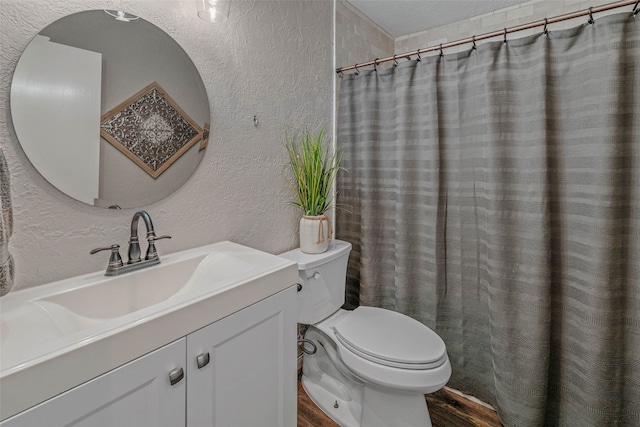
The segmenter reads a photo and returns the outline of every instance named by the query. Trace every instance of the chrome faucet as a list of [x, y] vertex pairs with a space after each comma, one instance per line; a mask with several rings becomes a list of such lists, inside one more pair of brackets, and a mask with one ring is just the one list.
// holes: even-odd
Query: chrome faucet
[[[128, 260], [126, 264], [123, 263], [119, 253], [119, 245], [115, 244], [107, 247], [93, 249], [90, 253], [91, 255], [104, 250], [110, 250], [111, 254], [105, 276], [114, 276], [161, 263], [155, 245], [155, 241], [172, 237], [167, 235], [157, 237], [153, 225], [150, 215], [146, 211], [142, 210], [135, 213], [132, 219], [131, 226], [131, 232], [128, 251]], [[138, 224], [140, 217], [144, 221], [147, 233], [146, 237], [148, 244], [147, 251], [144, 260], [141, 259], [141, 254], [138, 233]]]

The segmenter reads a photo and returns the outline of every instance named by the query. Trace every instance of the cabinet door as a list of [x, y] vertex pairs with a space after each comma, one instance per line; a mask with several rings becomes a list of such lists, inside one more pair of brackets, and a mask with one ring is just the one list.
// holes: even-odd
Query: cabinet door
[[[191, 427], [251, 427], [255, 426], [292, 427], [296, 425], [297, 398], [296, 333], [296, 287], [291, 287], [212, 324], [187, 336], [187, 368], [189, 375], [187, 395], [187, 425]], [[200, 355], [200, 368], [197, 362]]]
[[[71, 425], [81, 427], [127, 427], [162, 426], [173, 427], [185, 425], [185, 415], [186, 383], [184, 379], [172, 385], [168, 373], [185, 367], [185, 337], [53, 398], [0, 423], [1, 427], [54, 427]], [[83, 363], [92, 363], [89, 359]]]

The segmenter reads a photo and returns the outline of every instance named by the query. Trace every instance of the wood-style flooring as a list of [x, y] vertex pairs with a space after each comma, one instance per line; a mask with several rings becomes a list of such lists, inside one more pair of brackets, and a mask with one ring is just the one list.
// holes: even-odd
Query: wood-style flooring
[[[501, 427], [502, 425], [496, 412], [486, 407], [471, 401], [450, 391], [443, 389], [435, 393], [426, 396], [433, 427]], [[299, 380], [298, 382], [298, 427], [339, 427], [314, 404], [307, 395]]]

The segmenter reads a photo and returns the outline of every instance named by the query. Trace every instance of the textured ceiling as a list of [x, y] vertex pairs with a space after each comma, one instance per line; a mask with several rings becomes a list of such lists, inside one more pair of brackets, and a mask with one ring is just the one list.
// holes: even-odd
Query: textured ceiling
[[523, 0], [346, 0], [351, 4], [389, 33], [394, 38], [436, 27], [490, 12], [523, 2]]

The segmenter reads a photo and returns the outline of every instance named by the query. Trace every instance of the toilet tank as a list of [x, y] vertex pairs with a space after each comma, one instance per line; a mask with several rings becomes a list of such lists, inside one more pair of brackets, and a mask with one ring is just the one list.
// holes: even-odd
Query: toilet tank
[[347, 265], [351, 247], [350, 243], [334, 239], [326, 252], [319, 254], [306, 254], [297, 249], [285, 253], [280, 256], [298, 263], [299, 279], [302, 288], [298, 293], [298, 323], [311, 325], [323, 320], [339, 309], [345, 302], [345, 289]]

